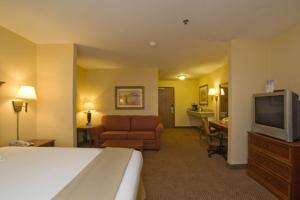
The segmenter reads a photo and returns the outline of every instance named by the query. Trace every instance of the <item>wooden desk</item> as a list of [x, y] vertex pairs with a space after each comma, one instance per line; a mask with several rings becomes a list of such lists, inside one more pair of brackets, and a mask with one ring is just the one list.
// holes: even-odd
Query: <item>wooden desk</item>
[[221, 121], [209, 121], [209, 127], [212, 127], [218, 130], [219, 131], [221, 131], [225, 133], [228, 133], [228, 123], [225, 123]]
[[28, 141], [34, 144], [31, 146], [38, 147], [54, 147], [55, 145], [55, 140], [38, 139], [37, 139], [33, 139], [33, 140]]
[[103, 148], [108, 147], [112, 147], [129, 148], [133, 148], [138, 150], [142, 152], [143, 152], [143, 149], [144, 145], [143, 140], [107, 140], [100, 146]]

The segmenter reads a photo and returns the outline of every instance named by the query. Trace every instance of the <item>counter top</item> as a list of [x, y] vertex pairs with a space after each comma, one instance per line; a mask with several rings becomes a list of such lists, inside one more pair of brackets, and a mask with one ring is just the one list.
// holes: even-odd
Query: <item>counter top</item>
[[193, 111], [189, 109], [187, 109], [187, 113], [192, 116], [199, 117], [214, 117], [214, 112], [212, 111], [207, 110], [201, 111]]

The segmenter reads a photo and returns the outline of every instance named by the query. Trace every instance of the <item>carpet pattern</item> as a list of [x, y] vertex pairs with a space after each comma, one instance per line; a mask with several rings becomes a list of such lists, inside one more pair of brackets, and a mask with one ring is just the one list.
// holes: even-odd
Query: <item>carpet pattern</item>
[[144, 163], [142, 175], [146, 190], [147, 200], [219, 200], [276, 200], [277, 198], [264, 188], [246, 175], [246, 169], [230, 169], [223, 157], [214, 154], [211, 159], [207, 157], [207, 145], [205, 141], [200, 139], [198, 130], [191, 128], [175, 128], [165, 130], [161, 137], [161, 151], [143, 151]]

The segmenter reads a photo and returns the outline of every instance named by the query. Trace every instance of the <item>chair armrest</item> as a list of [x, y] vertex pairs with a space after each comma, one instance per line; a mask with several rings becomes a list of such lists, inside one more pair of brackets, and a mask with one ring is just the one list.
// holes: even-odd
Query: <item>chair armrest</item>
[[213, 127], [209, 127], [210, 132], [213, 133], [217, 132], [218, 130]]

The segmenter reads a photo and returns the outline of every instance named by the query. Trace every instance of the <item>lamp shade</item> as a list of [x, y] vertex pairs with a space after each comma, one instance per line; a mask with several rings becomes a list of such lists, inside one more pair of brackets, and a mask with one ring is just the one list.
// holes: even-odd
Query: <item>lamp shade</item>
[[17, 96], [17, 98], [24, 99], [30, 99], [34, 100], [37, 99], [37, 94], [36, 96], [35, 88], [32, 86], [21, 86], [18, 91]]
[[85, 102], [84, 105], [84, 110], [87, 111], [95, 110], [95, 108], [94, 103], [90, 102]]
[[208, 92], [208, 95], [213, 96], [217, 95], [217, 90], [214, 88], [210, 88]]

